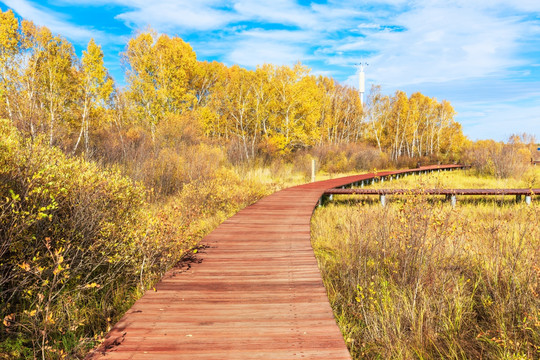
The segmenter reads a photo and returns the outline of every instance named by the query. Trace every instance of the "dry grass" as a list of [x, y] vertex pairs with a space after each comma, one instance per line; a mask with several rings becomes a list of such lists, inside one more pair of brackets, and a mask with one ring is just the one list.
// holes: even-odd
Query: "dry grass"
[[[449, 204], [418, 196], [392, 202], [390, 206], [383, 208], [378, 204], [360, 206], [355, 203], [333, 203], [316, 211], [312, 224], [313, 243], [336, 317], [354, 358], [388, 359], [524, 359], [540, 357], [540, 209], [537, 201], [531, 206], [509, 202], [482, 202], [461, 204], [454, 210]], [[492, 182], [482, 179], [476, 181], [456, 172], [444, 179], [446, 185], [476, 184], [485, 180], [492, 187]]]

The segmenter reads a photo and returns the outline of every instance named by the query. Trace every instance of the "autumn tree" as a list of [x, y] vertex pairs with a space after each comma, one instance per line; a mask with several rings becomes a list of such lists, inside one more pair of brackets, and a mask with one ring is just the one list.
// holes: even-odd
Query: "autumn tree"
[[369, 94], [367, 104], [367, 109], [365, 121], [368, 129], [367, 134], [367, 139], [375, 142], [380, 152], [383, 152], [383, 143], [387, 137], [387, 125], [389, 121], [390, 115], [391, 102], [390, 97], [381, 93], [381, 87], [373, 85]]
[[166, 35], [157, 35], [153, 30], [141, 33], [129, 41], [124, 55], [124, 59], [128, 67], [127, 73], [128, 93], [144, 123], [149, 125], [154, 141], [156, 127], [167, 113], [179, 114], [193, 107], [197, 97], [194, 92], [189, 90], [189, 84], [196, 65], [196, 56], [190, 45], [186, 43], [179, 37], [170, 37]]
[[226, 120], [226, 132], [236, 136], [241, 147], [244, 158], [249, 159], [255, 156], [256, 147], [260, 132], [260, 125], [253, 113], [255, 97], [252, 85], [254, 73], [238, 66], [233, 66], [227, 70], [224, 79], [224, 83], [219, 94], [221, 101], [220, 115]]
[[454, 121], [455, 111], [446, 99], [439, 103], [436, 99], [427, 97], [419, 92], [414, 93], [409, 98], [403, 91], [397, 91], [393, 97], [380, 94], [380, 87], [374, 86], [369, 96], [365, 120], [367, 132], [367, 140], [377, 145], [380, 151], [388, 151], [392, 160], [396, 161], [403, 156], [409, 157], [438, 156], [444, 154], [446, 158], [462, 144], [464, 137], [460, 126]]
[[320, 103], [321, 110], [320, 121], [321, 142], [325, 142], [333, 144], [340, 144], [344, 143], [357, 142], [361, 140], [364, 132], [364, 126], [362, 122], [363, 111], [357, 91], [350, 87], [338, 83], [333, 79], [325, 77], [319, 77], [318, 81], [319, 87], [322, 91]]
[[66, 123], [72, 115], [68, 110], [68, 105], [75, 95], [76, 83], [76, 60], [73, 47], [69, 42], [59, 36], [53, 35], [47, 27], [37, 27], [30, 22], [23, 22], [24, 40], [28, 55], [27, 62], [24, 72], [27, 84], [28, 98], [30, 102], [38, 102], [40, 107], [44, 109], [47, 116], [49, 143], [53, 145], [55, 138], [55, 130], [59, 123]]
[[211, 62], [204, 61], [200, 62], [197, 62], [193, 68], [189, 78], [188, 88], [188, 92], [194, 95], [194, 108], [203, 107], [207, 106], [211, 100], [211, 96], [216, 85], [224, 76], [225, 66], [221, 63], [215, 61]]
[[96, 105], [101, 104], [102, 107], [113, 91], [113, 81], [108, 75], [107, 70], [104, 65], [103, 58], [103, 53], [100, 46], [97, 45], [92, 38], [87, 46], [87, 50], [83, 52], [81, 63], [81, 68], [79, 73], [80, 81], [80, 95], [82, 102], [82, 108], [81, 123], [79, 135], [72, 153], [75, 153], [83, 136], [84, 138], [85, 150], [87, 154], [89, 150], [89, 118], [92, 111]]
[[264, 64], [256, 68], [252, 81], [252, 89], [254, 96], [254, 103], [253, 107], [254, 115], [256, 118], [256, 122], [260, 124], [261, 134], [261, 145], [267, 144], [270, 137], [270, 122], [271, 112], [270, 105], [274, 98], [275, 94], [272, 90], [272, 86], [270, 82], [270, 77], [273, 70], [273, 66], [269, 64]]
[[13, 123], [13, 111], [10, 99], [15, 89], [13, 85], [15, 81], [15, 66], [16, 56], [19, 52], [19, 23], [11, 10], [4, 12], [0, 11], [0, 97], [5, 105], [8, 117]]
[[17, 78], [16, 83], [17, 91], [13, 95], [16, 99], [15, 103], [16, 113], [16, 125], [26, 133], [34, 137], [40, 132], [45, 132], [44, 107], [40, 105], [39, 70], [39, 58], [36, 49], [38, 49], [38, 35], [43, 30], [30, 21], [22, 20], [21, 25], [20, 57], [17, 68]]
[[319, 136], [319, 131], [317, 124], [320, 112], [319, 105], [319, 91], [315, 77], [309, 76], [309, 69], [299, 63], [291, 67], [285, 66], [275, 67], [271, 74], [270, 81], [274, 95], [270, 103], [271, 115], [269, 122], [270, 128], [270, 139], [280, 152], [285, 153], [297, 148], [307, 147], [315, 144], [316, 140]]

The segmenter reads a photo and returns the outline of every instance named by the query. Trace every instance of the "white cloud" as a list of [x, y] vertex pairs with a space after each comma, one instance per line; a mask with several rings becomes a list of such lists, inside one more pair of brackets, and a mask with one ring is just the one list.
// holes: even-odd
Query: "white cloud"
[[377, 53], [370, 60], [373, 65], [373, 75], [383, 83], [398, 85], [431, 82], [443, 82], [458, 79], [488, 76], [523, 63], [514, 57], [517, 43], [523, 31], [523, 26], [519, 22], [495, 17], [471, 8], [440, 8], [426, 7], [407, 12], [395, 18], [397, 24], [403, 26], [406, 30], [397, 32], [383, 31], [367, 36], [368, 48]]
[[474, 140], [481, 139], [494, 139], [500, 141], [507, 141], [510, 135], [525, 133], [535, 136], [537, 140], [540, 140], [540, 103], [538, 102], [527, 105], [521, 104], [495, 104], [488, 102], [471, 105], [467, 104], [462, 105], [463, 112], [457, 115], [456, 120], [462, 123], [463, 127], [464, 133]]
[[163, 32], [188, 31], [201, 31], [218, 29], [239, 18], [236, 14], [227, 9], [230, 1], [224, 0], [128, 0], [56, 0], [58, 4], [75, 6], [78, 5], [99, 6], [108, 5], [118, 5], [130, 9], [116, 15], [116, 18], [132, 28], [139, 29], [147, 27], [149, 25], [157, 30]]
[[173, 1], [169, 0], [163, 1], [138, 1], [116, 0], [117, 3], [133, 8], [133, 10], [117, 15], [117, 19], [124, 21], [136, 28], [144, 27], [150, 25], [160, 31], [172, 31], [183, 30], [194, 31], [218, 29], [237, 19], [236, 15], [230, 11], [222, 10], [215, 8], [222, 2], [212, 1]]
[[527, 12], [540, 12], [540, 3], [536, 0], [513, 0], [510, 2], [506, 0], [477, 0], [473, 1], [467, 0], [459, 0], [454, 2], [455, 5], [462, 6], [474, 6], [480, 9], [489, 9], [504, 10], [509, 9]]
[[314, 13], [309, 9], [301, 6], [292, 0], [275, 0], [271, 2], [243, 0], [236, 0], [234, 3], [234, 8], [239, 15], [244, 19], [254, 21], [262, 21], [268, 23], [272, 23], [297, 26], [301, 28], [312, 28], [320, 25]]
[[242, 40], [236, 43], [232, 50], [226, 57], [228, 63], [233, 64], [237, 64], [248, 67], [254, 68], [258, 65], [266, 64], [285, 65], [292, 65], [297, 62], [302, 60], [306, 56], [302, 49], [296, 46], [284, 43], [274, 40], [267, 40], [263, 41], [257, 37], [250, 37]]
[[33, 21], [37, 25], [45, 26], [53, 32], [68, 38], [78, 43], [85, 43], [92, 38], [99, 42], [104, 42], [112, 38], [106, 35], [101, 31], [89, 28], [82, 27], [72, 23], [67, 20], [64, 15], [55, 13], [45, 8], [26, 0], [1, 0], [5, 5], [12, 9], [18, 14], [25, 19]]
[[300, 46], [302, 42], [304, 43], [312, 41], [318, 35], [307, 31], [274, 30], [254, 29], [252, 30], [247, 30], [240, 33], [239, 35], [243, 37], [256, 39], [262, 41], [278, 41], [284, 43], [288, 43], [295, 44]]
[[356, 26], [360, 29], [380, 29], [381, 25], [372, 23], [362, 23]]

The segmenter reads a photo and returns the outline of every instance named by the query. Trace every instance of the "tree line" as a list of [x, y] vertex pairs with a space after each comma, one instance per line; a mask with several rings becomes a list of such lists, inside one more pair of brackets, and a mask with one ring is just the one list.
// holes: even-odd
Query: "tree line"
[[119, 88], [105, 67], [102, 48], [91, 39], [79, 60], [72, 45], [64, 38], [26, 20], [19, 21], [9, 9], [0, 14], [0, 116], [6, 118], [31, 137], [46, 135], [51, 145], [56, 145], [73, 154], [109, 153], [106, 147], [114, 143], [120, 148], [119, 153], [125, 155], [143, 134], [156, 144], [156, 132], [166, 123], [187, 121], [208, 140], [227, 146], [242, 162], [262, 155], [274, 157], [319, 145], [332, 144], [369, 143], [395, 160], [401, 157], [450, 157], [465, 141], [460, 126], [454, 119], [455, 112], [449, 103], [416, 93], [409, 97], [401, 90], [391, 96], [382, 94], [379, 86], [373, 87], [366, 106], [361, 105], [357, 91], [328, 77], [312, 74], [309, 68], [299, 63], [292, 66], [262, 65], [251, 71], [236, 65], [228, 66], [218, 62], [199, 61], [191, 46], [179, 37], [159, 34], [151, 30], [138, 33], [128, 41], [122, 59], [125, 66], [126, 86]]

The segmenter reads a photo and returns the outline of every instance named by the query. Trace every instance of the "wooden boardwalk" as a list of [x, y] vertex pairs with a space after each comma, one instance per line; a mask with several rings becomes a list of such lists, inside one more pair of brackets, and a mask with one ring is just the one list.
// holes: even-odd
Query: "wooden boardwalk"
[[[192, 264], [188, 270], [171, 269], [156, 286], [139, 299], [110, 332], [102, 346], [87, 357], [95, 359], [293, 359], [351, 359], [333, 315], [311, 245], [310, 236], [310, 221], [313, 210], [325, 190], [378, 176], [386, 176], [408, 171], [396, 171], [367, 174], [311, 183], [283, 190], [271, 195], [244, 209], [223, 223], [201, 242], [208, 247], [201, 256], [202, 262]], [[415, 172], [444, 168], [462, 168], [457, 165], [427, 167], [411, 170]]]

